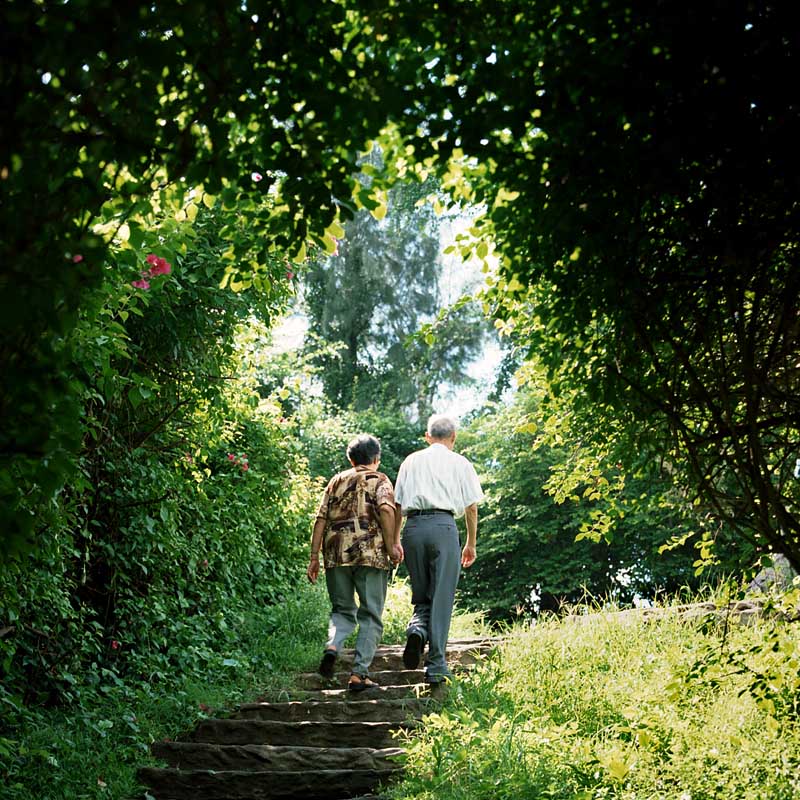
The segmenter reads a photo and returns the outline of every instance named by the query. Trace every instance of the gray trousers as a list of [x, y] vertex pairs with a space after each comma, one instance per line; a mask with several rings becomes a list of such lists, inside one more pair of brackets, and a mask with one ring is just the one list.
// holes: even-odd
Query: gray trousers
[[407, 519], [403, 532], [402, 542], [405, 554], [405, 562], [410, 576], [412, 591], [413, 615], [407, 627], [407, 634], [418, 633], [428, 645], [425, 663], [427, 680], [435, 682], [451, 676], [445, 657], [456, 588], [461, 570], [461, 549], [455, 520], [449, 514], [437, 514], [412, 516]]
[[[340, 650], [344, 641], [358, 625], [358, 629], [352, 673], [366, 678], [376, 649], [380, 641], [383, 630], [382, 616], [388, 583], [388, 570], [366, 566], [340, 566], [325, 569], [326, 584], [332, 607], [326, 648]], [[354, 600], [357, 593], [359, 604]]]

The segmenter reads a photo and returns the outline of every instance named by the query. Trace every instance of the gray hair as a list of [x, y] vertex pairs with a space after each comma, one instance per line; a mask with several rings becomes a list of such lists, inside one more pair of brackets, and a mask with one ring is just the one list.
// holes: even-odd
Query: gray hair
[[455, 435], [457, 427], [455, 420], [453, 418], [443, 415], [432, 415], [429, 419], [427, 425], [427, 433], [432, 439], [445, 440], [449, 439]]

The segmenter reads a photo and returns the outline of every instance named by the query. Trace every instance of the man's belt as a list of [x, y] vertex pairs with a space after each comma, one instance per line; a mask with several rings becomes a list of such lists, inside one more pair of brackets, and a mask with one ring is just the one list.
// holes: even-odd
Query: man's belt
[[442, 509], [412, 509], [407, 512], [407, 516], [409, 517], [421, 515], [429, 515], [441, 513], [447, 514], [454, 517], [454, 513], [452, 510]]

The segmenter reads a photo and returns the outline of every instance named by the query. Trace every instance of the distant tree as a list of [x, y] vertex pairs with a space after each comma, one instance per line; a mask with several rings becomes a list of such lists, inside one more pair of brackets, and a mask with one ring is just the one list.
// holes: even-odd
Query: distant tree
[[[438, 219], [431, 206], [423, 201], [434, 185], [400, 184], [389, 191], [387, 217], [379, 221], [366, 211], [359, 212], [345, 226], [346, 233], [335, 255], [317, 260], [305, 276], [306, 298], [311, 334], [329, 346], [316, 358], [327, 398], [338, 408], [384, 406], [408, 410], [419, 418], [430, 413], [437, 393], [444, 384], [459, 385], [469, 381], [465, 368], [478, 354], [487, 334], [485, 322], [476, 306], [455, 308], [440, 325], [439, 335], [428, 343], [419, 337], [413, 338], [422, 323], [432, 321], [441, 309], [439, 293], [440, 251]], [[338, 351], [331, 352], [331, 345], [339, 345]]]

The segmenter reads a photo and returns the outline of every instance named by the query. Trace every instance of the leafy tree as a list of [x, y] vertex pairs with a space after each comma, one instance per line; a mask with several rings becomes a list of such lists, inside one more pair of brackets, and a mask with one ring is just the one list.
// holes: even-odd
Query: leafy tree
[[797, 359], [800, 286], [798, 263], [798, 141], [800, 129], [796, 92], [784, 79], [797, 71], [798, 52], [785, 34], [794, 25], [787, 5], [758, 2], [711, 3], [692, 6], [670, 0], [635, 7], [628, 3], [579, 1], [501, 4], [467, 3], [434, 9], [423, 21], [413, 5], [372, 8], [369, 20], [389, 37], [382, 54], [388, 71], [396, 68], [414, 88], [415, 102], [395, 118], [399, 160], [411, 149], [426, 170], [440, 170], [455, 196], [486, 204], [488, 212], [463, 250], [487, 256], [491, 239], [502, 262], [490, 301], [501, 320], [520, 331], [551, 372], [554, 384], [585, 390], [577, 400], [587, 418], [599, 410], [586, 431], [601, 432], [609, 410], [629, 410], [695, 492], [718, 517], [762, 547], [783, 551], [796, 567], [800, 565], [800, 485], [794, 476], [800, 429]]
[[319, 340], [330, 346], [316, 357], [327, 398], [338, 408], [384, 406], [411, 410], [419, 419], [430, 414], [438, 391], [443, 384], [460, 385], [469, 381], [464, 367], [476, 357], [485, 335], [485, 324], [474, 305], [454, 307], [439, 324], [439, 338], [427, 342], [413, 335], [440, 312], [439, 287], [439, 225], [431, 205], [423, 201], [433, 187], [428, 184], [401, 184], [389, 191], [386, 217], [380, 220], [363, 210], [344, 226], [346, 234], [334, 255], [316, 261], [305, 277], [306, 301], [310, 319], [311, 342]]
[[[3, 677], [0, 701], [12, 709], [24, 704], [75, 702], [108, 683], [148, 676], [154, 681], [174, 668], [197, 673], [216, 656], [219, 644], [236, 635], [231, 621], [254, 604], [274, 604], [303, 572], [295, 567], [305, 539], [312, 492], [297, 441], [286, 437], [278, 406], [260, 401], [235, 339], [241, 327], [267, 323], [288, 299], [288, 287], [270, 297], [253, 289], [236, 293], [219, 288], [227, 269], [231, 216], [206, 210], [193, 223], [167, 218], [160, 228], [145, 233], [141, 252], [125, 244], [112, 252], [113, 262], [103, 273], [104, 304], [81, 315], [64, 346], [77, 360], [70, 368], [81, 388], [83, 436], [76, 474], [50, 503], [42, 505], [29, 496], [23, 508], [40, 534], [41, 546], [26, 558], [10, 560], [0, 577], [0, 618], [4, 622], [0, 649]], [[244, 231], [238, 241], [258, 248], [258, 238]], [[283, 274], [280, 260], [272, 268]]]
[[[231, 263], [233, 288], [261, 278], [259, 267], [294, 241], [295, 250], [309, 234], [320, 244], [336, 214], [335, 197], [350, 199], [357, 151], [382, 125], [386, 115], [374, 99], [371, 66], [364, 56], [372, 38], [349, 17], [345, 4], [256, 2], [226, 6], [200, 0], [187, 15], [185, 3], [169, 0], [152, 4], [81, 0], [66, 4], [12, 0], [4, 5], [0, 39], [3, 54], [0, 99], [6, 111], [0, 132], [0, 236], [3, 271], [0, 280], [0, 367], [4, 376], [0, 405], [3, 422], [0, 443], [0, 524], [11, 548], [33, 540], [33, 522], [20, 505], [31, 493], [46, 503], [75, 465], [75, 454], [81, 438], [80, 387], [68, 369], [75, 356], [64, 346], [82, 313], [103, 307], [102, 283], [111, 241], [118, 236], [137, 241], [156, 215], [166, 210], [193, 218], [201, 204], [215, 204], [249, 217], [251, 230], [262, 238], [259, 258]], [[259, 200], [269, 193], [279, 202], [264, 206]], [[233, 242], [231, 255], [239, 257], [245, 249]], [[239, 265], [248, 273], [236, 280]]]
[[[633, 7], [628, 2], [454, 3], [251, 3], [223, 8], [200, 0], [189, 15], [178, 1], [145, 6], [78, 0], [65, 5], [12, 2], [4, 8], [2, 101], [12, 111], [2, 129], [3, 287], [3, 500], [12, 506], [5, 528], [18, 537], [31, 531], [30, 521], [17, 512], [17, 486], [48, 496], [63, 474], [79, 434], [77, 395], [57, 344], [75, 325], [76, 311], [100, 280], [109, 226], [139, 219], [153, 206], [178, 208], [191, 187], [243, 209], [272, 182], [278, 201], [269, 214], [252, 216], [268, 250], [310, 237], [322, 246], [339, 202], [381, 209], [381, 184], [356, 186], [358, 149], [380, 130], [389, 181], [437, 174], [454, 199], [486, 204], [486, 217], [474, 225], [475, 242], [462, 248], [486, 258], [492, 238], [502, 261], [490, 304], [500, 318], [526, 328], [530, 286], [541, 326], [531, 326], [527, 339], [563, 385], [585, 385], [590, 403], [635, 410], [661, 447], [672, 436], [672, 460], [716, 513], [761, 545], [782, 550], [800, 567], [797, 461], [797, 242], [798, 120], [796, 92], [784, 77], [798, 72], [790, 6], [750, 0], [693, 6], [669, 0]], [[16, 478], [6, 477], [19, 455]]]
[[[539, 604], [546, 610], [557, 610], [563, 602], [578, 602], [585, 594], [630, 603], [635, 595], [647, 597], [698, 586], [698, 553], [689, 541], [693, 532], [704, 528], [704, 521], [670, 479], [660, 474], [657, 463], [644, 459], [627, 475], [622, 474], [612, 442], [615, 431], [609, 430], [605, 448], [593, 447], [569, 426], [570, 414], [566, 408], [556, 436], [539, 429], [530, 419], [543, 420], [539, 388], [526, 383], [510, 405], [490, 407], [459, 435], [459, 447], [476, 465], [487, 497], [480, 509], [479, 534], [479, 559], [460, 584], [459, 594], [466, 603], [501, 618]], [[718, 533], [718, 557], [713, 569], [704, 571], [703, 581], [740, 568], [750, 555], [732, 544], [728, 530]], [[531, 591], [538, 595], [536, 605], [531, 602]]]

